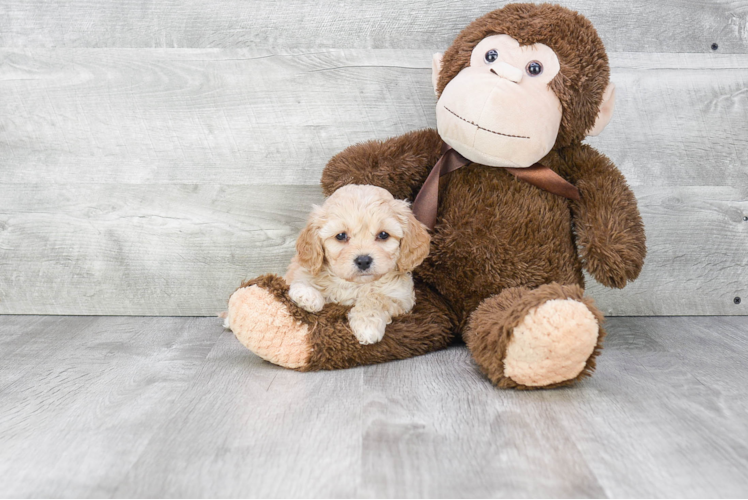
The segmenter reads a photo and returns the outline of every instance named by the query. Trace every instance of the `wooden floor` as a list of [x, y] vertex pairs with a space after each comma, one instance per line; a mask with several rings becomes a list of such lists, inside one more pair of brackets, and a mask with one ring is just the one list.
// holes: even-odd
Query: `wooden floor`
[[565, 497], [719, 497], [748, 495], [748, 317], [611, 318], [608, 323], [609, 336], [595, 377], [571, 389], [519, 393], [495, 389], [481, 376], [462, 345], [416, 359], [344, 371], [303, 374], [275, 367], [250, 354], [213, 318], [0, 316], [0, 497], [256, 497], [407, 497], [542, 496]]

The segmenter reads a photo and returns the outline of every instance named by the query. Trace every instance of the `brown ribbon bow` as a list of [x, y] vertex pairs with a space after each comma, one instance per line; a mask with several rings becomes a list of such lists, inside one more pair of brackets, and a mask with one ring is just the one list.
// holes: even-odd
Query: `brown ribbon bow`
[[[445, 143], [442, 144], [442, 155], [432, 169], [412, 205], [412, 210], [416, 218], [433, 231], [436, 222], [439, 188], [439, 178], [472, 162]], [[503, 167], [510, 173], [524, 181], [548, 192], [574, 200], [580, 200], [580, 195], [578, 189], [549, 168], [536, 162], [532, 167], [524, 168], [517, 168]]]

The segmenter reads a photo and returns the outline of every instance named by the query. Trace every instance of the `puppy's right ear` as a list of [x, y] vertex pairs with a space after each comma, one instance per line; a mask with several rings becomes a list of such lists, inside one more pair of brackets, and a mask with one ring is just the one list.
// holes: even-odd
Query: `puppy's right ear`
[[321, 270], [324, 260], [324, 249], [316, 225], [312, 223], [308, 223], [299, 236], [296, 243], [296, 249], [298, 257], [298, 261], [300, 265], [308, 270], [313, 275], [317, 275]]
[[397, 264], [398, 269], [402, 272], [410, 272], [416, 267], [428, 256], [430, 248], [430, 236], [426, 227], [414, 217], [410, 209], [408, 203], [402, 200], [394, 200], [403, 227], [404, 233], [400, 243], [400, 255]]

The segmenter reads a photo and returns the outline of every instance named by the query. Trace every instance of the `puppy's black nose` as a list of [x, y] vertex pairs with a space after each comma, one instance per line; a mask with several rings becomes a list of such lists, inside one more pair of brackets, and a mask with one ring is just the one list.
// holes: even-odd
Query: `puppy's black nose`
[[368, 255], [362, 255], [355, 257], [354, 262], [361, 271], [365, 271], [370, 268], [371, 264], [374, 260]]

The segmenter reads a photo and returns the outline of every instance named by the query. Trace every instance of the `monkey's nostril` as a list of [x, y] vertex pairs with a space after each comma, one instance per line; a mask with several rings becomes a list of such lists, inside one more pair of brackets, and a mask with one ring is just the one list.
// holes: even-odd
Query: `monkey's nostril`
[[490, 68], [490, 72], [497, 76], [501, 78], [515, 83], [519, 83], [522, 79], [523, 71], [507, 63], [503, 62], [496, 64], [494, 68]]
[[373, 261], [372, 257], [368, 255], [361, 255], [354, 258], [354, 262], [360, 271], [365, 271], [370, 268]]

